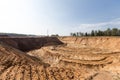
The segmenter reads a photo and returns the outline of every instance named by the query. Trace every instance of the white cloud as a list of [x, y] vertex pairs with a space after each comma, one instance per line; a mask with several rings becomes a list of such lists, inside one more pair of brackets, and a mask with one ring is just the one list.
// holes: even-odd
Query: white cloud
[[90, 32], [92, 30], [98, 30], [99, 29], [103, 30], [109, 28], [114, 28], [114, 27], [116, 28], [120, 28], [120, 18], [118, 18], [111, 21], [107, 22], [96, 23], [94, 24], [80, 24], [79, 27], [78, 27], [81, 32]]
[[[49, 32], [50, 34], [58, 32], [53, 28], [56, 28], [57, 24], [53, 19], [54, 18], [50, 15], [53, 13], [49, 10], [53, 9], [48, 7], [50, 6], [45, 5], [46, 1], [42, 0], [38, 1], [40, 0], [0, 0], [0, 32], [4, 32], [17, 33], [30, 34], [34, 34], [45, 35], [47, 33], [47, 29], [49, 29]], [[36, 3], [39, 2], [39, 4]], [[51, 13], [48, 13], [49, 12]]]

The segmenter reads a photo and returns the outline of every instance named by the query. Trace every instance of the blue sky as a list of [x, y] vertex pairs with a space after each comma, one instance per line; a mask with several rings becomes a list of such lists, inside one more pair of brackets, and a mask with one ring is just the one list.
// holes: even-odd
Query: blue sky
[[1, 0], [0, 3], [0, 32], [4, 32], [17, 33], [29, 34], [46, 35], [48, 29], [49, 34], [70, 35], [70, 32], [75, 32], [79, 31], [84, 32], [88, 32], [94, 29], [94, 30], [99, 29], [103, 30], [109, 27], [110, 28], [116, 27], [120, 28], [120, 0]]

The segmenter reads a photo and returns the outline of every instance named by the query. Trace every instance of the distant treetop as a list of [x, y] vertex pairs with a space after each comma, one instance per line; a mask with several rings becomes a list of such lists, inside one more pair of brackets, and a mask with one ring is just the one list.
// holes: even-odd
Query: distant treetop
[[120, 29], [116, 28], [112, 28], [112, 29], [109, 28], [103, 31], [101, 30], [93, 30], [89, 33], [85, 32], [86, 33], [78, 32], [70, 33], [71, 36], [120, 36]]

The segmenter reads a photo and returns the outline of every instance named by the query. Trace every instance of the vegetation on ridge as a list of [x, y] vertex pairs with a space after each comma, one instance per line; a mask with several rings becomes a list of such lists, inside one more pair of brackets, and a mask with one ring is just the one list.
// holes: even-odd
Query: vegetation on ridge
[[108, 29], [103, 31], [101, 30], [93, 30], [89, 33], [85, 32], [86, 33], [78, 32], [70, 33], [71, 36], [120, 36], [120, 29], [116, 28], [110, 29], [109, 27]]

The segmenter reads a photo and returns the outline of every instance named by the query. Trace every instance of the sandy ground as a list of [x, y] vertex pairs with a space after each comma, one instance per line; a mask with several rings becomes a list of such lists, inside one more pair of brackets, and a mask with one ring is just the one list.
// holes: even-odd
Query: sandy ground
[[[22, 51], [18, 48], [14, 47], [9, 44], [3, 43], [5, 42], [0, 43], [0, 80], [120, 80], [120, 46], [119, 41], [120, 43], [120, 38], [118, 37], [88, 37], [90, 38], [85, 37], [81, 38], [75, 37], [61, 37], [58, 39], [64, 43], [65, 44], [58, 45], [54, 45], [54, 42], [56, 42], [55, 44], [60, 41], [50, 40], [52, 44], [52, 45], [43, 46], [39, 48], [38, 47], [30, 50], [26, 52], [27, 51]], [[30, 44], [27, 44], [28, 40], [24, 41], [22, 41], [26, 44], [25, 45], [33, 46], [29, 43]], [[49, 44], [49, 40], [45, 43], [45, 44]], [[39, 46], [41, 44], [35, 44], [35, 45]], [[31, 42], [29, 38], [28, 41]], [[32, 38], [32, 42], [34, 41]], [[19, 41], [20, 40], [16, 41], [19, 42]], [[36, 41], [39, 42], [39, 40]]]

